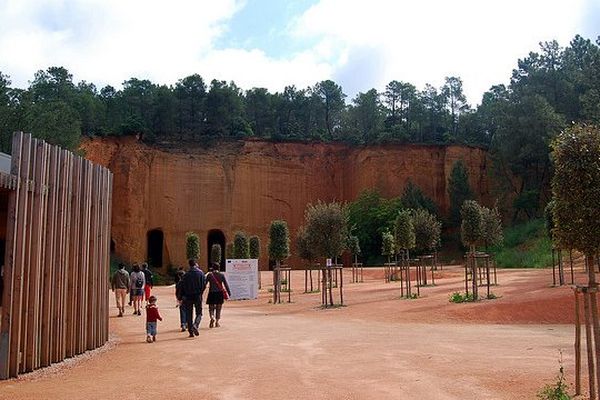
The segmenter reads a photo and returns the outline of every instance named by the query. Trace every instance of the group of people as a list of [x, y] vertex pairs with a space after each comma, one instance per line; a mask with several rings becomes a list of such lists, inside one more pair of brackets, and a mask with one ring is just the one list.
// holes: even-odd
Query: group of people
[[224, 274], [219, 271], [219, 265], [213, 262], [209, 267], [206, 275], [199, 267], [195, 259], [188, 260], [189, 268], [187, 272], [180, 271], [178, 274], [178, 280], [176, 284], [176, 296], [180, 310], [180, 324], [182, 332], [188, 331], [190, 337], [198, 336], [200, 323], [202, 318], [202, 301], [204, 292], [208, 285], [208, 295], [206, 301], [209, 307], [209, 313], [210, 319], [209, 328], [220, 327], [221, 312], [223, 303], [231, 296], [231, 292]]
[[133, 315], [141, 315], [142, 301], [148, 302], [151, 296], [151, 292], [153, 285], [153, 275], [149, 268], [147, 263], [142, 263], [141, 267], [136, 263], [133, 264], [131, 274], [125, 269], [125, 265], [120, 263], [116, 272], [111, 279], [111, 288], [116, 297], [116, 304], [119, 310], [118, 317], [123, 317], [125, 310], [125, 301], [129, 293], [129, 306], [133, 305], [134, 310]]
[[[182, 332], [188, 331], [190, 337], [198, 336], [202, 315], [202, 301], [204, 293], [208, 286], [208, 295], [206, 301], [209, 306], [210, 323], [208, 328], [220, 327], [221, 312], [223, 303], [232, 295], [225, 276], [220, 272], [218, 263], [212, 263], [207, 274], [202, 271], [194, 259], [188, 260], [189, 268], [187, 272], [182, 270], [178, 271], [176, 279], [176, 296], [180, 313], [180, 326]], [[118, 317], [123, 317], [125, 310], [125, 305], [127, 294], [130, 296], [129, 305], [133, 305], [133, 315], [141, 315], [142, 301], [146, 300], [146, 341], [151, 343], [156, 341], [157, 327], [157, 321], [163, 321], [158, 309], [156, 296], [151, 295], [151, 290], [153, 286], [153, 278], [147, 264], [143, 263], [141, 267], [135, 263], [130, 274], [122, 263], [112, 277], [111, 286], [116, 298], [116, 304], [119, 311]]]

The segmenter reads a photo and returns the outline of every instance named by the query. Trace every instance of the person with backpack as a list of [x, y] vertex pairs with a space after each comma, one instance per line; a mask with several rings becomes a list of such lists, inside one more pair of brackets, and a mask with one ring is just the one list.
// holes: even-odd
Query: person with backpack
[[113, 275], [111, 281], [111, 289], [115, 294], [116, 300], [116, 304], [119, 310], [118, 317], [123, 317], [124, 312], [125, 308], [126, 297], [130, 287], [130, 280], [129, 273], [125, 269], [124, 263], [119, 263], [117, 271]]
[[[181, 289], [179, 295], [185, 309], [186, 319], [189, 335], [189, 337], [199, 336], [199, 327], [202, 316], [202, 297], [206, 284], [205, 276], [202, 270], [199, 269], [195, 259], [191, 259], [188, 261], [189, 265], [189, 269], [181, 279]], [[196, 316], [193, 319], [193, 312], [194, 308]]]
[[132, 300], [134, 309], [133, 315], [141, 315], [141, 307], [142, 299], [144, 294], [145, 278], [144, 274], [137, 263], [134, 263], [132, 271], [130, 275], [130, 288], [132, 296]]
[[215, 263], [212, 263], [207, 274], [206, 279], [209, 286], [209, 290], [207, 298], [207, 303], [209, 306], [210, 321], [209, 328], [220, 327], [219, 321], [221, 317], [222, 304], [232, 295], [225, 276], [219, 270], [219, 264]]
[[151, 295], [151, 290], [153, 286], [153, 274], [150, 270], [148, 265], [145, 261], [142, 265], [141, 269], [144, 274], [145, 278], [144, 295], [144, 299], [147, 303]]

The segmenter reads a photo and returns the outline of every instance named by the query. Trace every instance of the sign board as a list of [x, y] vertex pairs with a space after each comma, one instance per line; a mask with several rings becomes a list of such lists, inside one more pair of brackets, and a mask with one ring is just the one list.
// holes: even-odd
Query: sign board
[[226, 270], [225, 275], [231, 291], [231, 295], [230, 299], [234, 300], [251, 299], [256, 299], [258, 296], [258, 259], [226, 259]]
[[332, 260], [331, 258], [327, 258], [326, 261], [326, 265], [327, 267], [331, 267], [332, 265]]

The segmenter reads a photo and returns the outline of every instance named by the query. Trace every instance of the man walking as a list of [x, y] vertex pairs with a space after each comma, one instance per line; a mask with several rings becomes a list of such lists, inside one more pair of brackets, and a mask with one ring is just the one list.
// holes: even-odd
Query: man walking
[[[187, 326], [188, 327], [189, 337], [199, 336], [198, 330], [202, 316], [202, 297], [206, 284], [206, 280], [203, 271], [199, 269], [195, 259], [190, 259], [188, 263], [190, 267], [188, 271], [182, 278], [180, 295], [185, 309]], [[193, 318], [193, 310], [195, 307], [195, 318]]]
[[115, 294], [116, 300], [116, 304], [119, 310], [119, 317], [122, 317], [124, 312], [125, 301], [128, 291], [129, 291], [130, 281], [129, 273], [125, 269], [123, 262], [118, 265], [118, 269], [113, 275], [111, 282], [111, 286], [112, 290]]

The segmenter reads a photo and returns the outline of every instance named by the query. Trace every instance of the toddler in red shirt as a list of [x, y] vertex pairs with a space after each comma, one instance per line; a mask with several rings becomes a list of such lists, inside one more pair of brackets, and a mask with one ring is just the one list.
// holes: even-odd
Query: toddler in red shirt
[[153, 295], [148, 298], [148, 304], [146, 307], [146, 319], [147, 343], [156, 342], [157, 326], [157, 322], [158, 320], [162, 321], [157, 305], [156, 306], [157, 298]]

